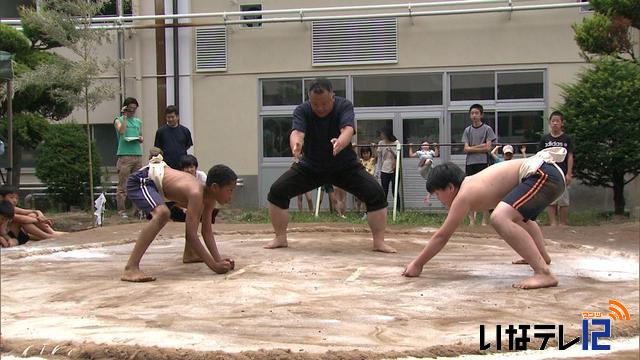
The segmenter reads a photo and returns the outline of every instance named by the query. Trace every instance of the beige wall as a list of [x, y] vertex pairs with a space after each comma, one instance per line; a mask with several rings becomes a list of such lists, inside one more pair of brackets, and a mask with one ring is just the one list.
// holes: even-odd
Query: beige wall
[[[349, 69], [380, 68], [395, 70], [416, 67], [450, 67], [513, 64], [564, 63], [582, 62], [570, 25], [586, 15], [577, 9], [567, 9], [505, 13], [497, 13], [398, 18], [399, 60], [397, 64], [378, 66], [348, 66]], [[245, 28], [235, 25], [229, 27], [228, 38], [229, 73], [271, 73], [305, 71], [334, 70], [340, 67], [312, 67], [311, 62], [311, 23], [265, 23], [262, 28]], [[263, 1], [263, 9], [311, 7], [344, 6], [344, 2], [286, 1]], [[229, 1], [211, 2], [207, 1], [193, 1], [193, 11], [236, 11], [240, 8]], [[384, 3], [384, 1], [350, 1], [350, 5]], [[194, 22], [204, 23], [209, 20], [199, 19]], [[292, 17], [288, 15], [270, 15]], [[495, 4], [482, 6], [499, 6]]]
[[223, 163], [232, 167], [238, 174], [247, 175], [258, 173], [258, 110], [256, 100], [258, 96], [257, 81], [255, 76], [247, 75], [219, 76], [208, 78], [194, 78], [194, 111], [195, 117], [193, 134], [195, 146], [195, 153], [199, 160], [200, 165], [204, 169], [216, 164]]
[[[248, 145], [247, 151], [224, 153], [229, 164], [244, 174], [257, 174], [258, 113], [259, 100], [257, 87], [259, 77], [270, 77], [327, 74], [345, 74], [456, 70], [467, 69], [549, 68], [548, 77], [549, 104], [556, 104], [560, 99], [556, 83], [570, 81], [582, 62], [569, 25], [585, 16], [577, 9], [528, 12], [427, 17], [398, 18], [399, 60], [397, 64], [385, 65], [312, 67], [311, 62], [311, 44], [310, 23], [284, 23], [264, 24], [262, 28], [243, 28], [236, 25], [228, 27], [228, 70], [224, 72], [198, 72], [194, 78], [194, 98], [196, 155], [213, 161], [223, 150], [237, 147], [240, 133]], [[262, 1], [264, 10], [283, 8], [345, 6], [343, 1], [280, 1]], [[230, 1], [217, 1], [193, 0], [192, 12], [239, 11], [239, 6]], [[350, 1], [350, 5], [379, 4], [389, 3], [384, 1]], [[211, 23], [212, 19], [195, 19], [200, 23]], [[292, 16], [292, 14], [264, 16], [266, 17]]]

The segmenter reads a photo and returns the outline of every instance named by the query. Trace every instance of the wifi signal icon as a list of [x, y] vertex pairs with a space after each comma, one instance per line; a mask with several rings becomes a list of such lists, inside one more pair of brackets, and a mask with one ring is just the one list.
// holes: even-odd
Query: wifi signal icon
[[612, 299], [609, 299], [609, 305], [610, 303], [609, 309], [610, 311], [609, 316], [614, 320], [630, 320], [630, 316], [628, 311], [624, 305], [620, 302], [616, 300]]

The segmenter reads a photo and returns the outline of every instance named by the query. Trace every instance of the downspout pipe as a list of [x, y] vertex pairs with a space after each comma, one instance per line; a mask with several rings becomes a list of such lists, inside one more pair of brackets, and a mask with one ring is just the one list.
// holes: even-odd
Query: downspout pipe
[[[174, 99], [173, 104], [180, 109], [180, 97], [179, 56], [179, 44], [178, 27], [174, 25], [173, 30], [173, 74], [174, 80], [173, 84], [174, 90]], [[178, 7], [178, 0], [172, 0], [172, 15], [178, 15], [179, 12]], [[176, 25], [178, 24], [178, 18], [173, 18], [173, 24]]]

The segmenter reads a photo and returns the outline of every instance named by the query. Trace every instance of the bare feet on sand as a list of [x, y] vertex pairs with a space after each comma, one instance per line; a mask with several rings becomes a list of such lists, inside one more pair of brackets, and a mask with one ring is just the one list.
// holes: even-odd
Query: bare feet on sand
[[66, 235], [68, 234], [68, 232], [56, 231], [54, 231], [53, 236], [56, 237]]
[[[524, 265], [528, 265], [528, 263], [527, 261], [523, 259], [518, 259], [520, 260], [516, 260], [512, 261], [512, 264]], [[544, 261], [547, 263], [545, 264], [549, 265], [551, 262], [551, 260], [549, 259]]]
[[397, 250], [394, 248], [384, 243], [380, 245], [374, 245], [373, 251], [376, 251], [386, 253], [397, 253]]
[[535, 289], [540, 288], [553, 287], [557, 286], [558, 282], [556, 278], [552, 275], [537, 274], [518, 283], [511, 285], [515, 288], [526, 289]]
[[281, 240], [277, 238], [268, 243], [264, 246], [262, 247], [265, 249], [269, 249], [284, 248], [288, 247], [288, 243], [286, 239], [285, 240]]
[[199, 257], [196, 255], [191, 255], [191, 256], [184, 254], [183, 257], [183, 263], [200, 263], [204, 261]]
[[140, 270], [138, 269], [134, 269], [136, 270], [125, 270], [122, 275], [121, 279], [122, 281], [137, 282], [147, 282], [154, 281], [157, 279], [154, 277], [146, 274]]

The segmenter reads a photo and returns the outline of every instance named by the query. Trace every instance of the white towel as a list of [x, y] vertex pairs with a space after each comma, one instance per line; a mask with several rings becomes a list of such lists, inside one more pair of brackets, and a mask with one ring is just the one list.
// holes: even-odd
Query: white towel
[[567, 153], [566, 149], [562, 147], [549, 147], [540, 151], [533, 156], [526, 159], [522, 164], [519, 171], [519, 177], [520, 181], [534, 174], [540, 167], [544, 163], [549, 163], [555, 166], [559, 171], [566, 183], [563, 172], [556, 163], [564, 161]]
[[165, 201], [167, 200], [164, 194], [162, 186], [163, 182], [164, 173], [164, 169], [167, 164], [163, 160], [163, 158], [160, 154], [155, 156], [150, 159], [148, 167], [149, 167], [148, 174], [149, 178], [154, 182], [158, 191]]

